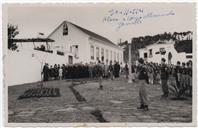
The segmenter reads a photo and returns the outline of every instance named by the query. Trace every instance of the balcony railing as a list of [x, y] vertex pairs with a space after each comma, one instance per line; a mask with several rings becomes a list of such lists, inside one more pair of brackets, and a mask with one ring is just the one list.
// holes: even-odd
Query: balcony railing
[[34, 50], [43, 51], [44, 52], [53, 53], [53, 51], [51, 50], [46, 50], [43, 48], [41, 48], [37, 47], [39, 48], [34, 48]]

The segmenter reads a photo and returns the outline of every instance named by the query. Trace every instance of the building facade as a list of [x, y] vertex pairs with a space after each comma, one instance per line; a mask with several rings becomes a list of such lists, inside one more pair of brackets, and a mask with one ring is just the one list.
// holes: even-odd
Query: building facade
[[[51, 66], [53, 66], [56, 64], [66, 64], [83, 63], [83, 64], [92, 62], [97, 64], [97, 60], [103, 61], [105, 64], [109, 64], [110, 61], [115, 61], [121, 63], [123, 62], [123, 50], [119, 47], [106, 38], [92, 32], [69, 22], [64, 21], [47, 37], [45, 41], [39, 42], [39, 40], [43, 40], [42, 38], [26, 39], [16, 39], [21, 41], [16, 42], [17, 46], [18, 46], [17, 50], [12, 51], [11, 49], [6, 52], [5, 67], [6, 76], [5, 79], [7, 86], [36, 82], [42, 80], [42, 76], [41, 72], [44, 64], [47, 63]], [[54, 41], [47, 41], [49, 39]]]
[[180, 52], [177, 51], [174, 46], [174, 41], [169, 41], [171, 42], [159, 43], [160, 42], [150, 45], [146, 46], [145, 48], [139, 49], [139, 56], [140, 58], [144, 58], [144, 60], [148, 62], [161, 63], [161, 59], [164, 58], [166, 59], [166, 63], [171, 64], [176, 64], [178, 60], [179, 61], [182, 62], [186, 62], [190, 60], [192, 60], [192, 53]]
[[123, 50], [108, 39], [88, 30], [74, 24], [70, 22], [64, 21], [47, 37], [54, 40], [55, 40], [55, 42], [50, 44], [50, 49], [52, 49], [54, 54], [55, 53], [60, 52], [64, 54], [68, 60], [67, 59], [67, 63], [85, 63], [96, 62], [99, 60], [108, 65], [110, 61], [114, 62], [114, 61], [118, 62], [123, 63]]

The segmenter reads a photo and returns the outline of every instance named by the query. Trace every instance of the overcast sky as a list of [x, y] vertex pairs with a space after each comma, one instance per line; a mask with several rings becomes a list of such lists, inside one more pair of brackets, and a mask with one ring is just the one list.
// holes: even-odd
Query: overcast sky
[[[133, 3], [129, 4], [109, 4], [103, 5], [99, 4], [81, 5], [52, 5], [45, 6], [40, 4], [41, 5], [31, 5], [9, 6], [8, 11], [8, 23], [15, 25], [18, 25], [20, 34], [16, 38], [30, 38], [37, 37], [38, 33], [41, 32], [48, 36], [62, 21], [66, 20], [85, 28], [103, 36], [109, 39], [115, 43], [117, 43], [120, 38], [124, 41], [125, 40], [129, 40], [134, 37], [149, 35], [153, 35], [162, 33], [167, 32], [172, 32], [176, 31], [179, 32], [188, 31], [192, 31], [195, 23], [195, 6], [192, 4], [183, 3], [185, 4], [148, 4], [137, 4]], [[159, 15], [157, 16], [150, 16], [144, 19], [139, 22], [131, 21], [124, 22], [123, 18], [129, 17], [130, 18], [139, 17], [143, 17], [150, 13], [153, 15]], [[119, 20], [117, 21], [104, 21], [104, 17], [110, 16], [111, 13], [112, 15], [110, 18]], [[122, 14], [127, 10], [137, 10], [132, 14]], [[118, 25], [121, 21], [124, 24], [129, 24], [123, 26], [118, 29]], [[113, 13], [115, 14], [109, 12], [116, 12], [116, 9], [120, 14]], [[138, 9], [141, 12], [137, 12]], [[162, 14], [164, 16], [158, 16]], [[170, 11], [172, 13], [169, 15]]]

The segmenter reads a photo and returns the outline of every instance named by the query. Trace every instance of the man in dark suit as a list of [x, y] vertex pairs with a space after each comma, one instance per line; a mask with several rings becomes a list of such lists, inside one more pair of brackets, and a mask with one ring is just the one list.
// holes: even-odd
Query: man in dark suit
[[190, 60], [188, 63], [188, 79], [189, 93], [191, 97], [192, 95], [192, 62]]
[[168, 84], [167, 83], [169, 75], [168, 68], [165, 63], [166, 61], [163, 57], [161, 60], [161, 70], [160, 68], [161, 72], [161, 80], [163, 95], [161, 96], [166, 97], [168, 97], [169, 90], [168, 89]]
[[49, 79], [49, 68], [47, 63], [46, 63], [43, 68], [42, 75], [43, 73], [43, 81], [48, 81]]
[[181, 74], [181, 70], [180, 61], [179, 62], [178, 60], [177, 65], [175, 68], [175, 73], [176, 83], [177, 87], [180, 87]]
[[114, 78], [114, 74], [113, 76], [114, 70], [114, 68], [112, 64], [112, 61], [110, 61], [110, 64], [108, 68], [110, 75], [111, 80], [115, 79]]

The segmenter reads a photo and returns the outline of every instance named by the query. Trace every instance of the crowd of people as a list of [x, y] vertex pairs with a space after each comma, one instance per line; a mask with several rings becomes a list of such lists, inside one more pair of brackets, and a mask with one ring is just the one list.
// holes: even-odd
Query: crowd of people
[[[169, 64], [164, 63], [167, 61], [163, 58], [162, 57], [162, 62], [161, 64], [155, 63], [149, 62], [151, 63], [145, 63], [145, 66], [147, 70], [148, 78], [148, 83], [151, 84], [158, 84], [167, 85], [167, 82], [170, 77], [174, 79], [178, 88], [183, 87], [181, 88], [186, 88], [186, 87], [190, 88], [188, 90], [190, 95], [192, 94], [191, 90], [192, 86], [192, 61], [189, 61], [185, 63], [183, 61], [182, 64], [179, 60], [177, 63], [177, 65]], [[165, 97], [169, 96], [168, 95], [168, 90], [166, 86], [165, 87], [164, 89], [165, 93]]]
[[[119, 77], [120, 75], [121, 68], [119, 62], [114, 62], [113, 64], [111, 61], [109, 65], [105, 64], [104, 64], [99, 61], [101, 63], [80, 64], [67, 64], [69, 65], [64, 64], [62, 65], [58, 64], [50, 65], [46, 63], [43, 67], [42, 71], [43, 77], [43, 81], [55, 80], [70, 79], [87, 78], [95, 78], [99, 76], [99, 74], [101, 74], [103, 78], [109, 78], [113, 79]], [[98, 67], [100, 64], [101, 69]]]
[[[177, 63], [177, 65], [169, 64], [165, 64], [165, 60], [166, 61], [163, 57], [161, 64], [150, 62], [149, 63], [147, 62], [144, 63], [144, 67], [146, 68], [147, 76], [148, 78], [147, 79], [149, 84], [164, 84], [164, 83], [163, 79], [168, 80], [169, 77], [174, 78], [176, 83], [177, 87], [180, 87], [180, 85], [184, 87], [188, 86], [188, 87], [192, 86], [192, 61], [188, 61], [187, 63], [182, 62], [182, 64], [179, 60]], [[131, 66], [132, 78], [134, 82], [134, 79], [135, 81], [134, 76], [137, 71], [138, 66], [134, 65]], [[126, 64], [124, 69], [126, 73], [126, 78], [128, 78], [129, 73], [129, 69], [127, 64]], [[190, 87], [189, 89], [189, 93], [192, 94]]]
[[167, 83], [170, 77], [175, 78], [171, 80], [175, 80], [176, 86], [175, 86], [178, 90], [177, 96], [178, 98], [184, 94], [188, 93], [188, 94], [192, 96], [192, 61], [189, 61], [185, 63], [183, 62], [178, 61], [177, 64], [178, 65], [166, 64], [166, 59], [162, 58], [161, 63], [161, 64], [150, 63], [144, 62], [144, 60], [140, 58], [138, 66], [135, 68], [137, 76], [138, 81], [140, 86], [139, 88], [139, 92], [140, 106], [139, 105], [138, 109], [144, 109], [148, 110], [148, 96], [146, 86], [146, 84], [154, 84], [155, 81], [157, 84], [158, 80], [162, 87], [162, 93], [163, 91], [162, 97], [167, 98], [169, 94], [169, 87], [168, 83]]
[[[99, 61], [101, 63], [79, 64], [67, 64], [69, 65], [64, 64], [62, 65], [58, 64], [50, 65], [50, 66], [46, 63], [43, 68], [42, 72], [44, 81], [55, 80], [69, 79], [86, 78], [96, 78], [101, 74], [102, 78], [109, 78], [113, 80], [115, 78], [119, 77], [121, 73], [126, 75], [127, 80], [128, 78], [129, 72], [129, 68], [127, 64], [123, 67], [120, 66], [122, 65], [118, 63], [120, 62], [110, 62], [109, 65], [103, 63]], [[192, 61], [190, 61], [186, 63], [177, 62], [177, 65], [169, 64], [165, 64], [165, 59], [162, 59], [162, 63], [161, 64], [150, 62], [144, 62], [144, 67], [146, 68], [147, 76], [147, 82], [150, 84], [161, 84], [166, 85], [169, 77], [174, 77], [176, 81], [177, 87], [189, 87], [189, 93], [192, 94], [191, 85], [192, 87]], [[135, 81], [135, 74], [137, 73], [138, 65], [134, 64], [132, 64], [131, 69], [132, 76], [132, 80]], [[166, 92], [166, 87], [162, 86], [164, 87], [164, 91]], [[98, 64], [101, 68], [99, 71]]]
[[[140, 87], [139, 92], [140, 101], [141, 105], [137, 108], [140, 109], [144, 109], [148, 110], [148, 99], [147, 90], [145, 85], [148, 84], [157, 84], [162, 86], [162, 93], [163, 91], [162, 97], [168, 97], [169, 93], [169, 87], [168, 82], [169, 78], [175, 78], [171, 80], [174, 80], [179, 91], [178, 96], [179, 97], [185, 93], [187, 92], [190, 95], [192, 95], [192, 61], [189, 61], [186, 63], [178, 61], [176, 65], [170, 64], [166, 64], [166, 60], [162, 57], [161, 64], [150, 62], [145, 62], [141, 57], [138, 61], [138, 64], [132, 64], [131, 67], [132, 80], [135, 82], [139, 83]], [[99, 82], [99, 89], [103, 89], [103, 85], [102, 81], [105, 77], [112, 80], [116, 78], [120, 77], [121, 72], [122, 73], [126, 75], [126, 79], [129, 79], [128, 74], [129, 76], [129, 66], [126, 64], [123, 68], [119, 62], [110, 62], [109, 64], [105, 64], [100, 61], [97, 62], [99, 63], [81, 64], [69, 64], [67, 65], [63, 64], [62, 66], [58, 64], [52, 65], [45, 64], [42, 71], [44, 81], [55, 80], [69, 79], [84, 78], [97, 78]]]

